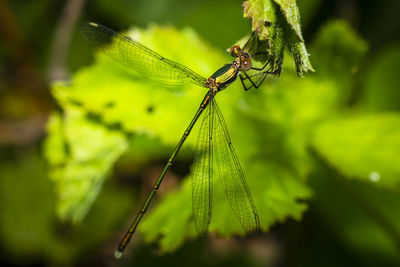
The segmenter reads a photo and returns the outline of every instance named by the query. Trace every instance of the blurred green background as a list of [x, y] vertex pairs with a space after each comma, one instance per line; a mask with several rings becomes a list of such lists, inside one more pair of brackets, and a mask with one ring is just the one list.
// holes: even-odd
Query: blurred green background
[[190, 170], [197, 133], [196, 129], [165, 180], [136, 238], [121, 261], [113, 260], [114, 248], [145, 197], [196, 109], [204, 91], [193, 86], [173, 91], [141, 80], [105, 57], [97, 56], [79, 33], [79, 25], [88, 21], [95, 21], [118, 31], [138, 27], [134, 32], [146, 45], [206, 76], [231, 59], [225, 50], [251, 31], [251, 21], [243, 18], [242, 1], [223, 0], [213, 1], [170, 0], [70, 1], [43, 0], [39, 1], [0, 0], [0, 266], [309, 266], [400, 266], [400, 77], [397, 66], [400, 61], [400, 39], [399, 1], [299, 0], [303, 34], [315, 72], [298, 79], [290, 55], [286, 56], [281, 77], [268, 79], [258, 90], [243, 91], [239, 82], [217, 96], [234, 144], [254, 197], [264, 232], [246, 237], [240, 236], [240, 227], [223, 201], [223, 193], [216, 192], [214, 202], [215, 207], [209, 236], [196, 239], [190, 216]]

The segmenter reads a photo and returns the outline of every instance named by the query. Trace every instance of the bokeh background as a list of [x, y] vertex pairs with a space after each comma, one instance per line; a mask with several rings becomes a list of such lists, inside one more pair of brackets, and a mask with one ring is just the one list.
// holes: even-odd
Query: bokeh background
[[[74, 83], [74, 74], [93, 64], [93, 51], [79, 33], [79, 25], [87, 21], [95, 21], [117, 30], [125, 30], [133, 26], [142, 28], [157, 25], [188, 29], [206, 43], [217, 57], [222, 58], [227, 48], [251, 31], [251, 21], [243, 18], [242, 1], [222, 0], [214, 1], [172, 0], [64, 1], [44, 0], [38, 1], [0, 0], [0, 266], [265, 266], [400, 266], [400, 214], [399, 125], [400, 97], [398, 67], [400, 60], [400, 2], [395, 0], [373, 1], [339, 0], [299, 0], [302, 30], [316, 72], [297, 79], [289, 55], [281, 78], [268, 81], [257, 91], [250, 93], [250, 101], [256, 101], [258, 92], [268, 92], [269, 87], [285, 90], [307, 87], [324, 92], [324, 86], [338, 90], [341, 103], [334, 108], [328, 103], [320, 103], [319, 109], [309, 103], [307, 99], [292, 99], [296, 104], [284, 103], [290, 119], [299, 107], [306, 117], [314, 112], [332, 113], [340, 121], [318, 128], [315, 139], [304, 146], [308, 154], [306, 161], [297, 158], [296, 144], [304, 139], [292, 139], [295, 165], [276, 145], [264, 156], [266, 160], [275, 157], [280, 159], [280, 167], [297, 168], [307, 192], [297, 202], [305, 204], [298, 217], [292, 214], [274, 219], [268, 224], [268, 232], [247, 237], [222, 238], [214, 233], [200, 239], [190, 238], [167, 253], [155, 242], [146, 242], [139, 236], [128, 249], [130, 253], [120, 262], [113, 260], [113, 252], [122, 234], [167, 158], [173, 146], [168, 137], [135, 139], [128, 150], [107, 175], [87, 214], [77, 221], [61, 218], [58, 197], [60, 185], [50, 178], [56, 160], [44, 145], [47, 135], [46, 124], [50, 115], [65, 110], [53, 82]], [[194, 152], [188, 147], [180, 158], [160, 191], [160, 200], [170, 190], [175, 191], [189, 171]], [[282, 135], [297, 128], [278, 123], [283, 118], [274, 118], [265, 125], [270, 126], [269, 134], [260, 146], [282, 141]], [[381, 173], [373, 172], [365, 179], [357, 178], [367, 165], [381, 167]], [[278, 106], [282, 99], [272, 91], [269, 104]], [[241, 136], [232, 119], [227, 119], [234, 136]], [[340, 138], [342, 131], [355, 125], [360, 126], [349, 132], [349, 138]], [[247, 153], [238, 140], [238, 157]], [[382, 176], [383, 186], [374, 186], [384, 172], [388, 177]], [[346, 150], [335, 151], [335, 142]], [[364, 142], [353, 146], [355, 139]], [[312, 120], [308, 128], [317, 127]], [[345, 117], [354, 113], [361, 117]], [[209, 57], [206, 53], [196, 58]], [[171, 37], [166, 43], [174, 44]], [[178, 128], [176, 136], [184, 129]], [[274, 114], [267, 110], [264, 115]]]

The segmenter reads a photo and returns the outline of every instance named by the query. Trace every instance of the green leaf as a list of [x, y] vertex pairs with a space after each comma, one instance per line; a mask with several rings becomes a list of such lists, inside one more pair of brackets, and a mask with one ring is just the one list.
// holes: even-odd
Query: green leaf
[[[86, 183], [89, 179], [81, 173], [73, 172], [67, 177], [64, 170], [76, 166], [77, 162], [71, 159], [71, 152], [81, 145], [83, 150], [96, 151], [103, 149], [109, 152], [114, 149], [120, 147], [107, 161], [93, 168], [90, 161], [85, 161], [81, 166], [92, 170], [97, 168], [98, 181], [103, 181], [115, 162], [126, 149], [128, 141], [133, 146], [126, 161], [131, 159], [133, 164], [160, 157], [157, 146], [166, 151], [165, 146], [173, 148], [191, 119], [205, 93], [204, 89], [191, 85], [172, 89], [151, 83], [106, 57], [99, 55], [96, 64], [77, 73], [71, 86], [60, 85], [53, 88], [53, 93], [64, 110], [64, 117], [55, 118], [49, 123], [50, 135], [46, 151], [54, 164], [65, 161], [63, 166], [54, 166], [54, 180], [58, 183], [59, 195], [63, 197], [68, 188], [62, 181]], [[271, 225], [289, 218], [300, 219], [307, 206], [297, 200], [310, 198], [311, 192], [303, 181], [312, 169], [313, 161], [308, 149], [309, 136], [320, 122], [333, 116], [343, 102], [338, 89], [340, 84], [328, 77], [313, 76], [309, 79], [299, 79], [289, 72], [278, 81], [265, 82], [263, 90], [251, 91], [244, 96], [239, 83], [234, 84], [216, 96], [226, 120], [234, 144], [260, 216], [262, 229], [268, 230]], [[187, 239], [196, 236], [192, 219], [190, 174], [181, 189], [166, 196], [144, 219], [139, 228], [147, 241], [159, 240], [163, 251], [173, 251]], [[146, 31], [131, 31], [133, 37], [163, 55], [193, 68], [199, 73], [211, 73], [230, 59], [207, 46], [190, 30], [180, 32], [173, 29], [153, 26]], [[209, 230], [225, 236], [236, 234], [243, 235], [244, 231], [234, 216], [219, 181], [214, 179], [213, 217]], [[69, 217], [79, 219], [90, 206], [100, 186], [75, 188], [77, 193], [69, 201], [59, 202], [58, 208], [63, 207]], [[193, 146], [198, 128], [197, 124], [184, 147]], [[82, 136], [99, 135], [103, 140], [85, 140]], [[192, 153], [185, 153], [178, 156], [191, 159]], [[49, 148], [61, 151], [59, 156]], [[174, 46], [166, 40], [175, 39]], [[84, 196], [93, 197], [79, 201]], [[100, 155], [97, 151], [93, 157]]]
[[313, 56], [313, 61], [317, 70], [316, 75], [323, 77], [325, 79], [331, 80], [337, 83], [337, 89], [343, 104], [347, 104], [349, 100], [355, 93], [353, 91], [355, 87], [354, 80], [355, 79], [368, 50], [368, 45], [364, 39], [356, 32], [351, 27], [345, 20], [333, 20], [323, 25], [311, 45], [311, 52]]
[[283, 14], [284, 14], [285, 18], [291, 29], [295, 34], [298, 39], [299, 42], [304, 42], [301, 31], [300, 18], [300, 16], [298, 8], [295, 0], [274, 0], [275, 3], [278, 4], [281, 9]]
[[324, 159], [347, 177], [358, 179], [389, 188], [400, 189], [400, 165], [395, 163], [400, 159], [400, 114], [392, 113], [394, 114], [384, 114], [351, 116], [326, 122], [317, 128], [314, 135], [313, 146]]
[[364, 90], [360, 105], [370, 111], [400, 111], [400, 91], [398, 86], [400, 83], [400, 77], [398, 74], [398, 62], [400, 62], [400, 45], [393, 45], [391, 46], [385, 47], [370, 59], [369, 60], [369, 68], [365, 74], [365, 78], [363, 82], [363, 86]]
[[343, 20], [334, 20], [323, 25], [311, 47], [312, 54], [319, 54], [314, 60], [314, 64], [318, 70], [318, 73], [326, 76], [337, 77], [337, 79], [347, 79], [358, 72], [360, 63], [368, 49], [368, 45], [357, 32], [355, 32], [347, 22]]
[[[67, 177], [65, 170], [78, 166], [84, 170], [95, 170], [97, 185], [75, 188], [76, 192], [68, 201], [59, 202], [58, 206], [68, 218], [81, 218], [88, 209], [103, 181], [117, 160], [127, 150], [128, 142], [132, 146], [124, 161], [132, 165], [168, 156], [166, 151], [172, 151], [194, 114], [207, 90], [190, 84], [180, 88], [167, 88], [149, 82], [133, 71], [128, 70], [103, 55], [98, 55], [96, 64], [75, 74], [72, 85], [56, 85], [52, 91], [63, 110], [63, 117], [53, 118], [49, 124], [50, 135], [46, 147], [47, 156], [53, 159], [53, 180], [57, 182], [59, 196], [64, 196], [70, 190], [68, 184], [83, 183], [93, 180], [86, 172], [71, 172]], [[303, 183], [313, 167], [312, 155], [308, 149], [310, 136], [318, 124], [334, 116], [343, 103], [339, 88], [341, 84], [331, 77], [311, 75], [309, 79], [298, 79], [293, 72], [288, 72], [278, 80], [265, 81], [262, 89], [247, 92], [244, 96], [240, 83], [236, 82], [216, 97], [231, 134], [232, 139], [260, 216], [262, 228], [267, 231], [271, 225], [289, 218], [300, 219], [307, 205], [297, 200], [311, 198], [311, 190]], [[145, 31], [135, 30], [130, 33], [132, 37], [165, 56], [190, 67], [207, 77], [231, 58], [207, 46], [190, 30], [178, 31], [174, 29], [153, 26]], [[167, 195], [145, 218], [139, 229], [148, 241], [159, 240], [164, 252], [175, 250], [187, 239], [196, 236], [192, 219], [190, 179], [190, 173], [180, 190]], [[223, 236], [245, 233], [233, 215], [219, 181], [215, 179], [213, 207], [213, 215], [210, 230]], [[81, 145], [83, 150], [95, 151], [88, 160], [78, 162], [72, 157]], [[91, 165], [102, 150], [113, 154], [97, 165]], [[193, 147], [198, 129], [196, 125], [183, 148]], [[180, 157], [190, 161], [194, 150], [186, 150]], [[316, 57], [326, 51], [317, 50]], [[60, 152], [52, 152], [51, 148]]]
[[[322, 235], [327, 231], [334, 233], [334, 238], [343, 244], [343, 246], [356, 255], [362, 255], [371, 254], [373, 258], [379, 259], [378, 262], [393, 262], [393, 266], [399, 265], [400, 259], [399, 255], [400, 225], [400, 214], [396, 211], [400, 202], [400, 194], [390, 189], [375, 186], [375, 184], [367, 183], [360, 180], [350, 180], [345, 178], [333, 170], [321, 163], [316, 171], [310, 176], [310, 183], [315, 193], [315, 199], [313, 212], [320, 217], [319, 222], [324, 225]], [[368, 255], [362, 262], [366, 265], [370, 264]]]
[[68, 156], [67, 153], [67, 149], [65, 145], [64, 139], [65, 139], [63, 131], [63, 122], [61, 116], [56, 113], [51, 115], [50, 115], [49, 119], [47, 123], [47, 129], [46, 129], [49, 134], [44, 145], [44, 155], [51, 165], [55, 166], [60, 165], [66, 162]]
[[298, 76], [302, 76], [306, 73], [310, 72], [310, 71], [314, 72], [315, 71], [313, 68], [309, 59], [309, 55], [306, 49], [304, 42], [292, 42], [288, 44], [288, 46], [289, 50], [294, 59], [296, 70]]
[[[126, 151], [132, 134], [150, 137], [156, 136], [162, 144], [174, 145], [179, 141], [180, 134], [191, 119], [207, 90], [194, 85], [173, 89], [150, 83], [135, 73], [126, 69], [106, 56], [99, 55], [97, 64], [75, 74], [72, 85], [58, 84], [53, 86], [52, 93], [63, 110], [63, 117], [55, 114], [50, 120], [48, 126], [49, 136], [46, 142], [44, 152], [52, 166], [52, 180], [56, 183], [58, 199], [57, 210], [60, 218], [79, 222], [86, 214], [117, 159]], [[191, 29], [181, 33], [171, 28], [163, 28], [152, 26], [145, 33], [137, 30], [131, 32], [134, 38], [138, 39], [165, 56], [186, 64], [200, 73], [211, 73], [228, 60], [225, 57], [203, 44]], [[177, 129], [172, 132], [165, 129]], [[173, 43], [165, 41], [173, 39]]]
[[[115, 162], [126, 151], [128, 142], [134, 145], [136, 140], [143, 142], [150, 137], [156, 145], [174, 147], [194, 114], [206, 90], [190, 84], [178, 89], [165, 88], [148, 82], [135, 73], [125, 69], [106, 57], [99, 55], [96, 64], [77, 73], [72, 84], [68, 86], [63, 84], [55, 86], [52, 91], [64, 111], [63, 117], [56, 115], [49, 122], [49, 136], [44, 149], [53, 166], [52, 179], [56, 182], [59, 199], [57, 206], [59, 217], [76, 220], [81, 220], [98, 193], [104, 180]], [[275, 135], [271, 135], [264, 141], [263, 136], [271, 130], [264, 126], [262, 131], [250, 130], [266, 122], [252, 119], [263, 111], [256, 105], [245, 111], [239, 108], [243, 93], [240, 83], [236, 83], [217, 95], [217, 100], [228, 124], [233, 124], [230, 128], [240, 158], [262, 220], [262, 227], [266, 230], [277, 221], [282, 221], [289, 217], [299, 219], [307, 206], [303, 203], [297, 203], [298, 199], [310, 197], [311, 193], [303, 183], [297, 170], [287, 171], [285, 165], [278, 162], [267, 164], [270, 159], [268, 154], [255, 161], [254, 155], [262, 154], [263, 148], [259, 144], [267, 145], [274, 142]], [[193, 65], [198, 72], [210, 74], [230, 59], [204, 45], [191, 30], [180, 32], [173, 29], [153, 26], [146, 31], [132, 31], [133, 36], [166, 57], [172, 58], [189, 66]], [[162, 235], [160, 242], [165, 251], [175, 250], [186, 238], [196, 236], [192, 219], [190, 175], [181, 191], [171, 194], [145, 218], [139, 229], [144, 233], [147, 240], [153, 240]], [[228, 236], [235, 234], [244, 234], [243, 229], [234, 217], [219, 181], [215, 180], [214, 206], [214, 215], [210, 230]], [[139, 145], [141, 160], [159, 157], [143, 150], [148, 148]], [[271, 94], [261, 91], [254, 91], [254, 98], [268, 100]], [[194, 146], [198, 124], [184, 146]], [[129, 154], [135, 155], [135, 145]], [[165, 40], [176, 40], [173, 45]], [[282, 90], [273, 91], [280, 95]], [[187, 157], [193, 154], [179, 154]], [[254, 134], [254, 138], [247, 139]]]
[[[311, 193], [307, 187], [297, 178], [295, 174], [285, 170], [282, 166], [274, 166], [262, 160], [249, 162], [245, 160], [243, 162], [244, 169], [260, 218], [262, 230], [266, 231], [277, 222], [283, 222], [289, 217], [300, 220], [303, 213], [307, 208], [307, 204], [296, 202], [300, 199], [305, 199], [309, 198]], [[158, 241], [161, 247], [164, 252], [170, 252], [175, 250], [188, 238], [192, 238], [196, 236], [192, 214], [191, 177], [186, 177], [185, 183], [179, 191], [168, 194], [154, 209], [154, 212], [147, 216], [139, 227], [139, 231], [144, 235], [147, 242]], [[245, 232], [235, 217], [230, 207], [220, 181], [214, 178], [213, 192], [212, 215], [209, 231], [217, 233], [222, 236], [230, 237], [233, 234], [244, 236]]]
[[[261, 90], [248, 92], [237, 102], [233, 102], [230, 106], [220, 105], [222, 111], [225, 116], [230, 115], [227, 122], [231, 137], [260, 215], [261, 226], [265, 230], [277, 222], [281, 222], [288, 218], [300, 219], [306, 207], [303, 203], [298, 203], [296, 199], [308, 199], [312, 193], [301, 181], [306, 178], [313, 168], [313, 160], [308, 147], [311, 135], [318, 124], [336, 115], [343, 103], [338, 89], [340, 85], [331, 79], [324, 79], [318, 76], [314, 75], [307, 79], [300, 79], [290, 74], [282, 76], [278, 81], [266, 81], [264, 86]], [[189, 237], [193, 237], [193, 223], [189, 215], [191, 211], [191, 199], [190, 188], [186, 183], [181, 191], [173, 193], [154, 208], [154, 212], [145, 218], [138, 230], [146, 236], [148, 241], [160, 240], [163, 251], [172, 251]], [[223, 192], [218, 190], [220, 181], [216, 180], [214, 185], [213, 214], [210, 230], [226, 236], [234, 234], [243, 234], [243, 231], [233, 216]], [[217, 96], [218, 101], [223, 98], [229, 98], [230, 88]], [[173, 198], [179, 198], [186, 203], [174, 203]], [[174, 214], [185, 217], [179, 221], [175, 219]], [[188, 138], [196, 139], [196, 129], [193, 136]], [[165, 245], [169, 243], [173, 240], [171, 248]]]
[[191, 184], [190, 179], [186, 179], [182, 187], [182, 189], [176, 192], [171, 192], [162, 199], [160, 201], [150, 215], [145, 218], [139, 226], [139, 231], [143, 233], [146, 242], [150, 242], [158, 240], [161, 246], [164, 251], [174, 251], [189, 237], [196, 237], [196, 232], [192, 216], [192, 205], [191, 207], [192, 197]]
[[[107, 176], [115, 162], [127, 148], [127, 141], [124, 135], [118, 132], [108, 130], [100, 126], [87, 121], [85, 115], [78, 110], [69, 109], [68, 114], [61, 123], [61, 117], [55, 114], [50, 120], [48, 128], [50, 136], [45, 144], [45, 153], [53, 167], [51, 178], [56, 184], [58, 197], [57, 212], [60, 218], [64, 219], [71, 219], [75, 222], [79, 222], [86, 214], [99, 192], [106, 176]], [[66, 145], [68, 147], [67, 151], [64, 151]], [[56, 151], [60, 152], [58, 155]]]
[[274, 29], [273, 25], [276, 23], [275, 7], [272, 0], [267, 0], [263, 1], [257, 0], [250, 0], [243, 2], [244, 12], [244, 18], [252, 18], [252, 30], [257, 31], [261, 40], [273, 39], [272, 38], [274, 34]]
[[[307, 206], [296, 201], [299, 199], [308, 199], [311, 195], [310, 190], [303, 184], [301, 179], [306, 177], [313, 168], [313, 162], [308, 148], [309, 136], [320, 122], [335, 115], [341, 106], [342, 100], [338, 88], [338, 84], [330, 79], [322, 79], [315, 75], [307, 79], [299, 79], [289, 73], [276, 81], [266, 82], [262, 90], [248, 92], [237, 102], [233, 102], [230, 106], [220, 105], [221, 109], [227, 118], [227, 122], [230, 133], [259, 213], [262, 227], [264, 231], [277, 222], [281, 222], [289, 217], [299, 220]], [[189, 237], [194, 237], [193, 223], [191, 217], [191, 196], [189, 182], [181, 190], [168, 196], [154, 208], [154, 212], [145, 218], [138, 230], [145, 235], [147, 241], [159, 240], [163, 251], [172, 251]], [[215, 180], [213, 204], [213, 213], [210, 230], [224, 236], [229, 236], [233, 234], [243, 234], [243, 231], [235, 219], [223, 192], [219, 190], [220, 182]], [[223, 98], [229, 98], [230, 88], [217, 96], [218, 101]], [[173, 202], [175, 198], [182, 199], [183, 203]], [[179, 220], [175, 219], [174, 214], [181, 216]], [[188, 137], [195, 139], [197, 133], [194, 129], [194, 137]]]
[[[287, 46], [295, 61], [295, 65], [298, 76], [302, 76], [305, 73], [314, 71], [309, 58], [304, 42], [301, 31], [299, 11], [295, 0], [248, 0], [243, 3], [244, 9], [244, 17], [252, 19], [252, 30], [257, 32], [260, 40], [267, 40], [268, 44], [268, 50], [273, 60], [276, 71], [279, 74], [281, 70], [284, 54], [284, 50]], [[251, 53], [264, 52], [258, 48], [263, 46], [256, 46], [259, 50], [250, 51]]]

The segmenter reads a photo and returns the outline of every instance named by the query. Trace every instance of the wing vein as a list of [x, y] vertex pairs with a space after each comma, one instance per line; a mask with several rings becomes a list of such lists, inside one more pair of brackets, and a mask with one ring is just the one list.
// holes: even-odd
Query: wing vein
[[205, 234], [207, 232], [210, 221], [212, 208], [212, 178], [213, 174], [212, 161], [212, 128], [213, 120], [211, 115], [212, 111], [210, 104], [206, 109], [205, 114], [200, 127], [197, 144], [192, 179], [192, 206], [195, 225], [199, 235]]
[[139, 43], [108, 28], [102, 25], [94, 23], [87, 23], [81, 29], [82, 33], [88, 41], [96, 47], [102, 52], [129, 68], [133, 69], [145, 77], [156, 82], [170, 86], [179, 86], [185, 84], [189, 81], [204, 87], [206, 83], [206, 79], [185, 66], [164, 57]]
[[235, 215], [247, 233], [248, 232], [259, 230], [259, 219], [257, 211], [238, 159], [234, 149], [222, 114], [214, 98], [212, 100], [212, 104], [215, 116], [214, 131], [214, 153], [219, 177], [232, 209]]

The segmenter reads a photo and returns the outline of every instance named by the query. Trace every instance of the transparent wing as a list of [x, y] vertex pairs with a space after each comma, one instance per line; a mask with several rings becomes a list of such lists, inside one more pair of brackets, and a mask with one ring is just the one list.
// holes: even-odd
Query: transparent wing
[[135, 70], [145, 77], [157, 82], [167, 85], [176, 86], [182, 85], [190, 81], [201, 86], [205, 86], [206, 79], [188, 68], [178, 63], [163, 57], [150, 49], [133, 40], [114, 31], [102, 25], [94, 23], [89, 23], [82, 26], [81, 31], [82, 33], [89, 42], [93, 44], [103, 52], [124, 65]]
[[223, 187], [232, 209], [236, 217], [244, 228], [246, 232], [251, 232], [259, 229], [259, 219], [258, 214], [245, 178], [238, 159], [233, 147], [231, 141], [223, 116], [214, 98], [212, 101], [210, 105], [215, 115], [214, 124], [214, 132], [213, 136], [214, 146], [214, 155], [218, 172], [218, 175], [222, 183]]
[[201, 125], [198, 137], [192, 179], [192, 205], [194, 220], [197, 232], [200, 236], [206, 232], [211, 219], [212, 203], [212, 184], [213, 168], [212, 163], [213, 159], [212, 146], [212, 129], [213, 119], [211, 107], [212, 106], [208, 105], [203, 119]]

